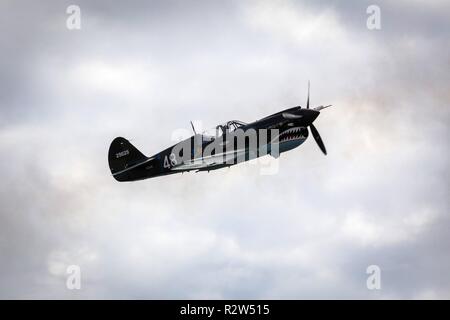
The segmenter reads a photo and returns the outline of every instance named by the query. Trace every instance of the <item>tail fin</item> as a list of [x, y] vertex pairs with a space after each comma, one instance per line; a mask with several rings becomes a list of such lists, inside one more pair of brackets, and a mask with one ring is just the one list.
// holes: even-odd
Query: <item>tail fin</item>
[[108, 157], [109, 165], [111, 172], [114, 176], [118, 175], [125, 170], [148, 159], [145, 155], [144, 155], [127, 140], [121, 137], [116, 137], [112, 142], [109, 149], [109, 153]]

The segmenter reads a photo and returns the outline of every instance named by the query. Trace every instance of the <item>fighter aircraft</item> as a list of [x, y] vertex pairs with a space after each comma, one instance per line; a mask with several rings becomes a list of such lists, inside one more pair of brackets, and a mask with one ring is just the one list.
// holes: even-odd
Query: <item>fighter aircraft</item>
[[277, 157], [282, 153], [293, 149], [301, 145], [308, 137], [308, 126], [322, 153], [327, 154], [325, 146], [318, 132], [313, 123], [322, 110], [332, 105], [310, 108], [310, 86], [308, 82], [308, 91], [306, 108], [298, 106], [284, 110], [250, 123], [246, 123], [233, 119], [215, 127], [215, 136], [207, 133], [197, 133], [194, 126], [191, 122], [194, 135], [150, 157], [145, 156], [127, 140], [121, 137], [115, 138], [110, 145], [108, 159], [111, 172], [114, 178], [119, 182], [141, 180], [165, 175], [189, 171], [208, 171], [230, 166], [245, 161], [266, 155]]

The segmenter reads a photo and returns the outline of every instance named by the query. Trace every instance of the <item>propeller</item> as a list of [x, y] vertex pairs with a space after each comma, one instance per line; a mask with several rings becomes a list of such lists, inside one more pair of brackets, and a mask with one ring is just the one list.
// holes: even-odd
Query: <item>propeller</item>
[[313, 110], [318, 111], [319, 111], [332, 106], [333, 105], [329, 105], [325, 106], [321, 105], [322, 106], [319, 106], [315, 108], [313, 108]]
[[[325, 155], [327, 155], [327, 152], [325, 146], [321, 137], [318, 131], [315, 126], [311, 123], [309, 126], [312, 134], [316, 142], [321, 150], [324, 154]], [[307, 100], [306, 109], [309, 109], [310, 95], [310, 81], [308, 81], [308, 93]], [[312, 110], [319, 111], [326, 108], [331, 106], [332, 105], [329, 105], [325, 106], [321, 106], [314, 108]]]
[[308, 91], [307, 102], [306, 109], [309, 109], [310, 93], [310, 81], [308, 81]]
[[310, 126], [311, 132], [315, 140], [322, 152], [326, 155], [327, 155], [327, 152], [324, 144], [318, 131], [315, 126], [311, 123]]

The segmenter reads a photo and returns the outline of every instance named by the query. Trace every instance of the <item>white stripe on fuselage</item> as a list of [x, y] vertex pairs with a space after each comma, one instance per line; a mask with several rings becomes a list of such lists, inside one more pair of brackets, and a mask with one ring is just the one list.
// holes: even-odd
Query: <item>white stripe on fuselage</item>
[[154, 157], [152, 158], [150, 158], [142, 162], [127, 168], [115, 173], [113, 173], [113, 176], [126, 172], [137, 167], [150, 161], [154, 159]]

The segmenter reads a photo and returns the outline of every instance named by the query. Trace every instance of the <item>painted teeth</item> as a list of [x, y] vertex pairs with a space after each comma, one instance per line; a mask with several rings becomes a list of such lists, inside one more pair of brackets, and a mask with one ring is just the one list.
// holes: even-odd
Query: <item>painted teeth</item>
[[282, 142], [280, 141], [284, 142], [298, 139], [303, 136], [300, 132], [300, 128], [293, 128], [283, 132], [279, 137], [279, 141]]

